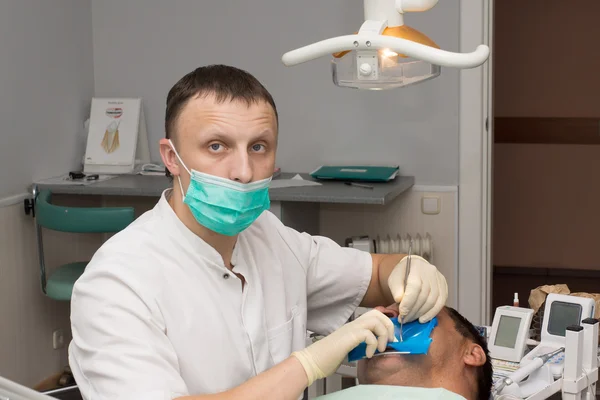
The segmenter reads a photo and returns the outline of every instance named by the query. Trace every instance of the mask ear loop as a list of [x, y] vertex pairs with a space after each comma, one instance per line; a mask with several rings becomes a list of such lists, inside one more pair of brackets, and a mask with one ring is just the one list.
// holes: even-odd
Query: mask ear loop
[[[182, 160], [177, 151], [170, 138], [169, 140], [169, 144], [170, 142], [171, 147], [180, 163], [188, 173], [190, 176], [190, 180], [191, 178], [191, 173], [190, 171]], [[183, 190], [183, 189], [181, 181], [180, 176], [177, 176], [177, 178], [180, 188], [182, 196], [182, 198], [184, 201], [186, 196]]]

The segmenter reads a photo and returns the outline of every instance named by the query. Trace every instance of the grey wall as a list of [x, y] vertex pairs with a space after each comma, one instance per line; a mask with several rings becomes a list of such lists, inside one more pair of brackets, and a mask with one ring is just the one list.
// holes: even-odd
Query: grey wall
[[91, 5], [90, 0], [1, 0], [0, 5], [0, 117], [1, 124], [0, 165], [0, 198], [24, 192], [34, 179], [62, 174], [74, 168], [78, 168], [83, 150], [82, 145], [81, 127], [93, 93], [93, 58], [92, 54]]
[[[93, 91], [92, 21], [90, 0], [0, 0], [0, 199], [23, 193], [35, 179], [64, 173], [79, 166], [83, 150], [82, 121], [86, 116]], [[24, 214], [22, 203], [8, 205], [0, 208], [0, 314], [2, 321], [0, 332], [0, 375], [25, 385], [32, 386], [61, 371], [68, 363], [66, 349], [54, 350], [52, 344], [52, 331], [61, 327], [69, 339], [69, 302], [56, 302], [44, 296], [40, 289], [35, 231], [32, 218]], [[79, 239], [67, 247], [67, 241], [73, 242], [73, 237], [49, 235], [45, 232], [46, 244], [45, 258], [50, 272], [53, 266], [89, 257], [94, 244], [88, 245], [86, 253], [78, 251], [87, 238]]]
[[[331, 81], [329, 59], [325, 58], [290, 68], [280, 62], [283, 52], [320, 40], [356, 31], [363, 21], [362, 0], [313, 0], [291, 1], [269, 0], [92, 0], [95, 91], [96, 96], [138, 96], [144, 99], [153, 159], [160, 160], [157, 142], [163, 135], [164, 102], [169, 89], [181, 76], [202, 64], [225, 63], [244, 68], [259, 78], [274, 95], [281, 117], [280, 141], [278, 165], [289, 171], [309, 171], [324, 163], [399, 163], [403, 174], [414, 174], [419, 184], [456, 184], [458, 180], [458, 74], [457, 70], [443, 69], [441, 77], [417, 86], [394, 91], [369, 93], [335, 87]], [[444, 49], [459, 51], [459, 0], [443, 0], [431, 11], [406, 16], [406, 23], [426, 33]]]

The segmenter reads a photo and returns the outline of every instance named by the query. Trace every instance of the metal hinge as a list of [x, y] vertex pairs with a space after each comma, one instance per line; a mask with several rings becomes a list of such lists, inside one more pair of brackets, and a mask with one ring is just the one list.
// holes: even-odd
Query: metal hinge
[[[32, 217], [35, 217], [35, 204], [33, 199], [25, 199], [24, 202], [24, 211], [26, 215], [32, 215]], [[0, 400], [2, 400], [1, 397]]]
[[489, 132], [489, 117], [486, 117], [485, 126], [486, 132]]
[[32, 198], [30, 199], [25, 199], [24, 202], [24, 211], [26, 215], [30, 215], [31, 214], [35, 219], [35, 200], [38, 193], [38, 190], [36, 185], [35, 184], [32, 188]]

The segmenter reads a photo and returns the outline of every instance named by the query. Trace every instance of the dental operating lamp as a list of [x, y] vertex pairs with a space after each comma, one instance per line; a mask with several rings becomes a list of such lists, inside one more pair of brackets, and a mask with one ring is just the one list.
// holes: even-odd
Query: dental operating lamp
[[472, 53], [456, 53], [443, 50], [431, 39], [419, 31], [404, 24], [404, 14], [410, 12], [421, 12], [429, 10], [437, 4], [438, 0], [364, 0], [364, 22], [356, 34], [335, 37], [317, 42], [285, 53], [282, 57], [283, 65], [293, 66], [316, 59], [329, 54], [333, 57], [331, 63], [333, 80], [336, 86], [360, 89], [379, 90], [403, 87], [432, 79], [440, 75], [442, 66], [464, 69], [479, 67], [489, 58], [489, 46], [479, 45]]

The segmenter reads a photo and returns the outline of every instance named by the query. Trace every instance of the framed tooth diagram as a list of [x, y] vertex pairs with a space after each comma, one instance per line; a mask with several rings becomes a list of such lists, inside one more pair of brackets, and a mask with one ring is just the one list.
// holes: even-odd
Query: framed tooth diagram
[[97, 173], [110, 174], [133, 173], [138, 164], [149, 162], [149, 146], [141, 98], [92, 98], [89, 127], [84, 166], [84, 173]]

